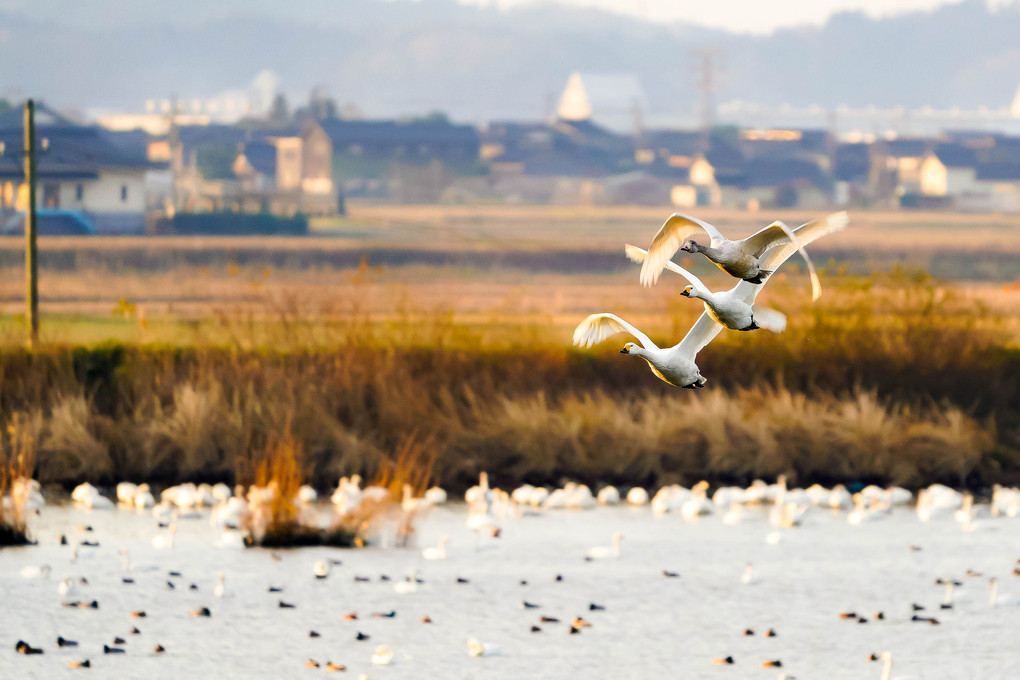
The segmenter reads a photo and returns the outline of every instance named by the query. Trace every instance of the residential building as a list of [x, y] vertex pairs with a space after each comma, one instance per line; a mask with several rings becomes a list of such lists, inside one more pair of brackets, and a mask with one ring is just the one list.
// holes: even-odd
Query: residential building
[[[87, 227], [86, 231], [112, 234], [145, 232], [146, 174], [161, 166], [147, 159], [143, 136], [132, 133], [114, 133], [97, 126], [79, 125], [52, 110], [40, 101], [35, 106], [36, 137], [38, 147], [36, 204], [44, 215], [49, 211], [66, 217], [64, 226], [70, 221]], [[18, 218], [14, 213], [25, 210], [29, 201], [23, 175], [24, 131], [22, 107], [17, 107], [0, 117], [0, 141], [4, 149], [0, 159], [0, 228], [21, 229]], [[46, 233], [46, 224], [41, 224], [41, 232]]]

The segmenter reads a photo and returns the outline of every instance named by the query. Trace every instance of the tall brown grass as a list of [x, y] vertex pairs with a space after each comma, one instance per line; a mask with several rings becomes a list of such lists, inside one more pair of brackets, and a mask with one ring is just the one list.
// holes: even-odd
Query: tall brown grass
[[[0, 353], [0, 424], [29, 413], [37, 425], [38, 475], [47, 482], [143, 480], [166, 483], [195, 479], [252, 482], [251, 452], [269, 446], [272, 436], [292, 436], [298, 478], [326, 490], [342, 475], [356, 474], [398, 490], [407, 481], [418, 491], [429, 479], [453, 487], [467, 486], [483, 468], [500, 483], [559, 481], [562, 477], [648, 483], [706, 478], [733, 481], [786, 472], [802, 483], [867, 479], [916, 485], [936, 481], [975, 486], [1020, 479], [1020, 352], [1015, 345], [1015, 319], [921, 273], [900, 270], [866, 278], [833, 278], [816, 308], [798, 302], [799, 277], [778, 277], [761, 297], [791, 317], [786, 333], [724, 333], [697, 357], [710, 386], [693, 396], [659, 383], [641, 362], [619, 356], [615, 340], [586, 353], [567, 347], [571, 325], [591, 310], [591, 301], [570, 302], [555, 319], [543, 312], [462, 323], [450, 312], [400, 302], [386, 318], [375, 317], [363, 294], [371, 273], [365, 265], [351, 275], [350, 286], [332, 298], [278, 295], [260, 309], [224, 310], [206, 341], [177, 345], [102, 344], [91, 346], [49, 346], [33, 353], [16, 347]], [[701, 310], [671, 287], [618, 310], [662, 342], [675, 342]]]
[[25, 502], [29, 490], [25, 483], [31, 478], [35, 465], [35, 444], [38, 432], [38, 419], [31, 414], [20, 412], [12, 415], [6, 427], [0, 434], [0, 502], [0, 546], [19, 545], [29, 543]]

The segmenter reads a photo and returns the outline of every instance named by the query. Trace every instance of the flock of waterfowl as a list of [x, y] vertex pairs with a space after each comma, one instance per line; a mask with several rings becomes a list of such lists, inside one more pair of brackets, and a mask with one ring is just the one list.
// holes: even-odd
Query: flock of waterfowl
[[[739, 331], [750, 331], [763, 328], [776, 332], [785, 330], [786, 318], [781, 312], [756, 305], [755, 300], [770, 276], [798, 250], [806, 262], [812, 285], [812, 300], [821, 294], [818, 277], [804, 247], [823, 236], [846, 228], [849, 222], [845, 211], [812, 221], [792, 230], [778, 220], [744, 240], [730, 241], [714, 226], [695, 218], [677, 213], [670, 216], [655, 236], [647, 251], [629, 244], [625, 246], [626, 256], [641, 264], [640, 281], [645, 286], [653, 285], [666, 267], [689, 281], [681, 295], [702, 300], [705, 310], [685, 337], [674, 347], [660, 348], [643, 332], [615, 314], [604, 312], [590, 315], [578, 325], [573, 334], [573, 344], [586, 348], [596, 344], [619, 332], [626, 332], [638, 339], [640, 345], [630, 342], [625, 344], [620, 353], [642, 357], [655, 375], [669, 384], [683, 388], [702, 388], [707, 381], [695, 363], [696, 356], [724, 328]], [[730, 289], [722, 292], [713, 292], [693, 274], [670, 260], [678, 250], [702, 254], [726, 273], [740, 281]], [[695, 238], [710, 238], [710, 246], [700, 245]]]
[[[367, 613], [357, 611], [358, 592], [349, 591], [353, 583], [412, 599], [424, 589], [452, 588], [447, 598], [456, 599], [457, 588], [492, 586], [491, 561], [479, 571], [475, 560], [504, 550], [505, 535], [541, 529], [528, 518], [578, 517], [589, 513], [570, 513], [617, 505], [632, 527], [643, 517], [677, 515], [684, 523], [763, 526], [762, 545], [786, 544], [815, 513], [827, 521], [840, 518], [852, 526], [915, 513], [918, 520], [940, 524], [944, 533], [958, 523], [957, 536], [980, 530], [998, 530], [1001, 522], [1017, 516], [1020, 490], [995, 486], [990, 497], [977, 503], [972, 495], [934, 484], [915, 495], [906, 489], [868, 486], [852, 491], [844, 486], [789, 488], [782, 476], [773, 484], [758, 480], [746, 487], [724, 486], [712, 491], [705, 481], [688, 488], [671, 484], [651, 493], [637, 486], [622, 492], [611, 485], [594, 492], [584, 484], [570, 483], [555, 489], [525, 485], [508, 492], [492, 486], [484, 473], [453, 512], [464, 523], [459, 536], [450, 525], [434, 544], [415, 550], [383, 551], [403, 556], [408, 576], [370, 575], [345, 567], [348, 557], [272, 553], [274, 559], [291, 561], [290, 579], [337, 584], [334, 620], [350, 623], [348, 640], [368, 643], [361, 665], [369, 667], [411, 662], [399, 653], [402, 640], [358, 627], [361, 620], [391, 620], [408, 614], [397, 606]], [[61, 534], [62, 557], [51, 564], [28, 564], [18, 571], [24, 582], [52, 581], [61, 608], [95, 610], [107, 608], [107, 599], [93, 595], [100, 583], [139, 592], [140, 587], [187, 594], [173, 615], [177, 620], [219, 617], [225, 603], [242, 596], [226, 568], [203, 576], [170, 557], [179, 549], [173, 537], [203, 525], [209, 548], [243, 547], [242, 533], [274, 492], [272, 488], [251, 488], [244, 497], [223, 486], [185, 484], [165, 489], [157, 501], [148, 487], [124, 483], [116, 489], [116, 504], [87, 483], [73, 490], [72, 503], [79, 513], [115, 508], [139, 518], [152, 515], [151, 547], [134, 548], [146, 557], [137, 564], [126, 546], [116, 551], [122, 558], [119, 569], [101, 555], [109, 554], [109, 538], [88, 524]], [[491, 601], [485, 606], [536, 610], [536, 616], [522, 621], [519, 632], [530, 635], [560, 631], [576, 636], [607, 624], [602, 613], [617, 607], [613, 593], [589, 582], [590, 591], [583, 602], [572, 596], [574, 611], [549, 604], [557, 599], [547, 585], [578, 579], [576, 571], [563, 577], [570, 564], [599, 563], [626, 564], [631, 553], [623, 530], [606, 523], [605, 544], [578, 549], [565, 560], [539, 568], [522, 569], [516, 603]], [[54, 627], [51, 645], [21, 634], [11, 640], [14, 653], [54, 656], [72, 668], [97, 668], [99, 655], [141, 654], [153, 658], [185, 653], [163, 639], [148, 638], [143, 629], [167, 615], [165, 598], [158, 606], [152, 593], [123, 605], [123, 627], [101, 632]], [[1020, 573], [1019, 561], [1011, 572], [976, 569], [934, 578], [947, 590], [940, 604], [893, 603], [882, 611], [833, 610], [832, 620], [880, 624], [897, 617], [890, 610], [901, 608], [900, 620], [937, 626], [952, 612], [965, 581], [985, 580], [988, 590], [988, 610], [1020, 604], [1001, 584]], [[349, 512], [380, 492], [354, 478], [343, 478], [328, 503], [318, 501], [315, 491], [304, 486], [294, 499], [308, 522], [328, 523], [330, 515]], [[709, 665], [778, 668], [788, 679], [799, 673], [795, 660], [783, 657], [781, 641], [772, 644], [773, 656], [753, 660], [735, 651], [703, 659]], [[419, 498], [407, 491], [395, 511], [405, 516], [387, 530], [406, 525], [410, 516], [419, 527], [430, 510], [446, 502], [446, 492], [435, 487]], [[262, 590], [262, 607], [281, 610], [306, 608], [310, 603], [284, 595], [294, 584], [267, 582]], [[341, 672], [360, 665], [349, 650], [342, 661], [328, 653], [293, 660], [314, 669]], [[682, 553], [672, 563], [641, 566], [652, 580], [688, 579]], [[740, 637], [783, 639], [782, 617], [774, 617], [756, 633], [754, 620], [740, 626]], [[499, 655], [502, 640], [465, 637], [467, 657]], [[734, 570], [733, 587], [753, 586], [769, 579], [748, 561]], [[446, 585], [435, 581], [428, 566], [453, 559], [463, 571]], [[49, 513], [35, 483], [23, 481], [21, 492], [38, 512]], [[411, 615], [434, 630], [443, 628], [444, 616], [412, 606]], [[880, 649], [864, 651], [880, 662], [888, 679], [893, 655]], [[325, 638], [318, 625], [300, 634], [305, 639]], [[547, 584], [544, 591], [527, 589], [539, 579]], [[511, 564], [517, 555], [509, 551], [500, 558]], [[922, 551], [913, 543], [902, 550]]]

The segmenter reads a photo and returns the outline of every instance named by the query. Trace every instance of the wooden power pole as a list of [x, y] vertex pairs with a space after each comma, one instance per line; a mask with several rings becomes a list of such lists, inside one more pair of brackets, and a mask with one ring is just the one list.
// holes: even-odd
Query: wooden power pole
[[37, 348], [39, 338], [38, 299], [37, 225], [36, 202], [36, 162], [34, 104], [33, 99], [28, 99], [25, 104], [24, 123], [24, 168], [25, 182], [28, 192], [28, 200], [26, 208], [25, 226], [26, 252], [27, 318], [29, 330], [28, 346], [33, 349]]

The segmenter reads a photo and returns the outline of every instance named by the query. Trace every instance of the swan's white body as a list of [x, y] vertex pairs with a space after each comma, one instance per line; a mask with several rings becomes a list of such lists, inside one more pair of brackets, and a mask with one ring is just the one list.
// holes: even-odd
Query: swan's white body
[[469, 505], [475, 505], [481, 503], [487, 503], [492, 501], [492, 492], [489, 486], [487, 473], [481, 472], [479, 475], [479, 484], [468, 489], [465, 493], [464, 500]]
[[152, 544], [155, 549], [169, 549], [173, 548], [174, 542], [174, 536], [176, 532], [176, 523], [171, 523], [168, 527], [165, 533], [158, 534], [152, 538]]
[[847, 515], [847, 522], [853, 525], [858, 525], [869, 522], [883, 519], [889, 514], [886, 510], [873, 507], [865, 507], [865, 497], [858, 493], [853, 496], [855, 504], [854, 510]]
[[493, 644], [487, 643], [482, 643], [478, 640], [474, 638], [468, 639], [468, 652], [470, 657], [493, 656], [498, 655], [500, 652], [499, 647]]
[[83, 483], [75, 488], [72, 492], [71, 497], [75, 504], [80, 507], [90, 509], [108, 509], [113, 507], [113, 502], [101, 494], [95, 487], [88, 483]]
[[313, 573], [317, 578], [322, 579], [329, 576], [331, 569], [330, 561], [325, 560], [317, 560], [313, 565]]
[[10, 489], [10, 496], [3, 499], [4, 510], [9, 511], [19, 508], [21, 512], [28, 513], [33, 512], [45, 506], [45, 500], [41, 492], [41, 486], [38, 481], [27, 477], [19, 477], [12, 482]]
[[827, 503], [829, 507], [835, 510], [840, 510], [849, 508], [853, 506], [853, 500], [852, 496], [842, 483], [833, 488], [829, 496]]
[[436, 560], [445, 559], [447, 556], [446, 546], [449, 541], [449, 535], [441, 535], [436, 546], [430, 546], [423, 549], [422, 554], [423, 558], [429, 560]]
[[446, 503], [448, 499], [448, 495], [446, 491], [440, 487], [434, 486], [425, 491], [424, 497], [427, 502], [432, 505], [441, 505]]
[[310, 504], [315, 503], [318, 497], [314, 488], [309, 485], [303, 485], [298, 489], [297, 500], [303, 504]]
[[77, 589], [74, 580], [70, 577], [64, 577], [58, 585], [58, 591], [60, 595], [69, 595], [74, 593]]
[[[728, 290], [714, 293], [695, 275], [670, 261], [666, 261], [665, 267], [687, 279], [691, 284], [684, 288], [681, 295], [702, 300], [706, 312], [714, 321], [731, 330], [748, 331], [762, 327], [774, 332], [782, 332], [786, 325], [786, 316], [775, 310], [753, 307], [745, 298], [744, 291], [740, 290], [738, 285]], [[645, 261], [647, 252], [628, 243], [625, 247], [625, 253], [632, 261], [640, 263]]]
[[375, 650], [371, 656], [371, 660], [374, 665], [389, 665], [393, 659], [395, 654], [392, 649], [385, 645], [379, 645]]
[[691, 497], [691, 492], [687, 489], [677, 484], [673, 484], [659, 489], [651, 501], [651, 508], [654, 514], [659, 515], [680, 511]]
[[992, 577], [989, 582], [989, 602], [992, 607], [1005, 606], [1020, 606], [1020, 598], [1012, 594], [1000, 594], [998, 591], [998, 578]]
[[20, 575], [24, 578], [48, 578], [51, 571], [51, 566], [43, 564], [45, 565], [31, 565], [23, 567], [20, 571]]
[[134, 507], [138, 509], [147, 509], [153, 507], [155, 504], [155, 499], [148, 484], [144, 484], [139, 485], [133, 498]]
[[339, 480], [337, 487], [331, 497], [331, 501], [337, 514], [342, 516], [357, 509], [361, 503], [362, 497], [362, 491], [360, 487], [360, 478], [357, 474], [350, 478], [344, 477]]
[[691, 489], [690, 497], [683, 504], [680, 510], [683, 517], [688, 520], [693, 520], [703, 516], [711, 514], [714, 510], [714, 506], [711, 500], [706, 497], [706, 493], [709, 486], [707, 482], [700, 482]]
[[621, 499], [620, 494], [617, 488], [613, 486], [606, 486], [599, 490], [597, 496], [597, 500], [600, 505], [615, 505], [619, 504]]
[[716, 508], [720, 510], [726, 509], [735, 504], [742, 504], [745, 500], [745, 494], [744, 489], [737, 487], [719, 487], [712, 496], [712, 501]]
[[116, 493], [118, 502], [127, 505], [133, 505], [135, 496], [139, 487], [136, 484], [128, 482], [119, 482], [116, 487]]
[[597, 313], [589, 316], [576, 327], [573, 337], [574, 344], [583, 348], [590, 347], [620, 332], [627, 332], [639, 340], [640, 346], [627, 342], [620, 353], [638, 356], [646, 361], [655, 375], [668, 384], [683, 388], [701, 388], [707, 381], [701, 374], [695, 362], [696, 354], [713, 339], [722, 328], [706, 314], [702, 315], [680, 343], [670, 348], [661, 349], [645, 334], [630, 323], [612, 313]]
[[[655, 375], [669, 384], [684, 388], [702, 388], [707, 381], [701, 374], [695, 362], [696, 355], [715, 338], [723, 327], [707, 310], [699, 318], [681, 342], [671, 348], [661, 349], [636, 327], [613, 314], [607, 313], [592, 314], [578, 325], [573, 334], [573, 344], [583, 348], [596, 344], [619, 332], [628, 332], [640, 342], [640, 346], [628, 342], [620, 353], [637, 355], [646, 360]], [[768, 252], [763, 251], [761, 262], [773, 272], [805, 243], [809, 243], [823, 235], [847, 226], [846, 213], [838, 213], [821, 220], [812, 221], [791, 232], [784, 227], [777, 234], [792, 234], [797, 241], [791, 241], [791, 237], [776, 238], [769, 241]], [[669, 220], [652, 244], [642, 267], [643, 282], [646, 272], [655, 271], [655, 279], [685, 237], [675, 243], [670, 251], [671, 236], [663, 241], [659, 238], [670, 224]], [[763, 286], [742, 279], [729, 293], [732, 300], [739, 300], [750, 307]]]
[[600, 546], [591, 548], [588, 552], [588, 559], [598, 559], [619, 558], [621, 553], [620, 550], [620, 543], [622, 539], [622, 535], [618, 532], [613, 534], [612, 541], [612, 546]]
[[214, 596], [218, 598], [222, 598], [226, 596], [225, 583], [225, 575], [222, 571], [218, 575], [218, 579], [217, 584], [214, 589]]
[[642, 487], [632, 487], [628, 492], [626, 498], [627, 504], [634, 506], [642, 506], [648, 504], [649, 500], [648, 492]]
[[[768, 251], [777, 247], [790, 247], [790, 255], [799, 250], [807, 263], [812, 285], [812, 300], [820, 295], [820, 285], [812, 263], [803, 247], [822, 236], [845, 228], [849, 222], [846, 213], [841, 212], [820, 220], [812, 221], [793, 231], [780, 221], [775, 222], [749, 237], [739, 241], [732, 241], [723, 236], [713, 225], [676, 212], [668, 218], [653, 239], [641, 271], [640, 280], [643, 285], [649, 286], [656, 282], [663, 269], [677, 251], [682, 249], [688, 252], [701, 252], [724, 271], [753, 285], [759, 284], [777, 268], [777, 264], [768, 260]], [[706, 247], [695, 242], [694, 237], [710, 238], [710, 245]]]
[[749, 563], [745, 566], [745, 570], [741, 577], [741, 583], [747, 585], [756, 584], [761, 580], [754, 573], [753, 564]]

